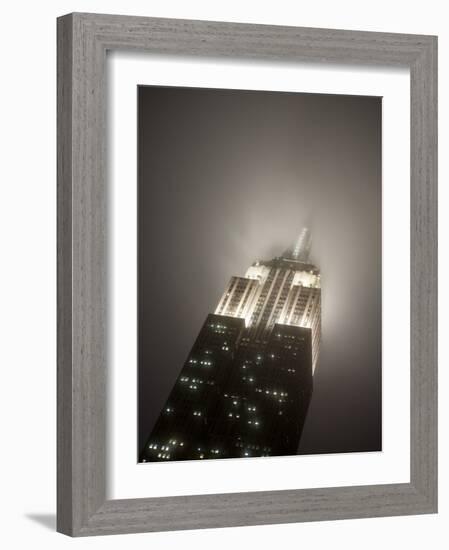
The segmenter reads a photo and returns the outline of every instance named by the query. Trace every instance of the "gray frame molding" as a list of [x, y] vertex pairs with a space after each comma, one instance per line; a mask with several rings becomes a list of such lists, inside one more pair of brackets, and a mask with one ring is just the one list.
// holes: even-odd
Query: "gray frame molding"
[[[75, 13], [58, 18], [58, 412], [58, 441], [57, 530], [75, 536], [170, 530], [432, 513], [437, 511], [437, 37], [430, 36], [286, 27]], [[406, 66], [411, 73], [411, 483], [380, 485], [120, 500], [107, 501], [105, 467], [107, 350], [106, 345], [107, 302], [106, 273], [107, 267], [106, 98], [106, 52], [113, 49], [210, 56]]]

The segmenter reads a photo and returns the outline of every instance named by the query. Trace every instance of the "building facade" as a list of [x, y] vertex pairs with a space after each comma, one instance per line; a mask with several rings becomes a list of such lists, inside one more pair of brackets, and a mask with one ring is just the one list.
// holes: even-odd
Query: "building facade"
[[256, 261], [247, 271], [244, 277], [232, 276], [213, 314], [208, 315], [165, 405], [140, 456], [140, 462], [285, 455], [296, 455], [313, 389], [313, 374], [318, 360], [321, 330], [321, 284], [319, 269], [308, 261], [311, 244], [310, 232], [304, 228], [293, 246], [280, 256], [268, 261]]

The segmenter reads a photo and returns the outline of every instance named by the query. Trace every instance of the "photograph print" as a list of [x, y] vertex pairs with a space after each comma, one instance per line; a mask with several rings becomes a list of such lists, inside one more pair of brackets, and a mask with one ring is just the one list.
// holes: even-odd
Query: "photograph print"
[[331, 453], [382, 451], [382, 99], [378, 97], [263, 91], [153, 86], [138, 86], [138, 463], [196, 460], [239, 459]]

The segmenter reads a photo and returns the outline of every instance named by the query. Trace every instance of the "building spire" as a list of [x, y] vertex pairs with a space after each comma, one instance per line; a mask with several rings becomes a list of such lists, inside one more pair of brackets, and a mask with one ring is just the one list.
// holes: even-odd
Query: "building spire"
[[284, 254], [284, 257], [289, 257], [306, 263], [309, 259], [309, 255], [312, 241], [311, 237], [311, 233], [309, 229], [304, 227], [301, 231], [293, 247], [289, 248]]

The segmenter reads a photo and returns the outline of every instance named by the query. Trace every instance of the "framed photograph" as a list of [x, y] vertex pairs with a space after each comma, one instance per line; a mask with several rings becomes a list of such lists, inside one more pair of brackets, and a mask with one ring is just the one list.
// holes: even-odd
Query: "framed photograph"
[[437, 509], [437, 38], [430, 36], [178, 20], [77, 13], [58, 18], [58, 532], [77, 536], [431, 513]]

